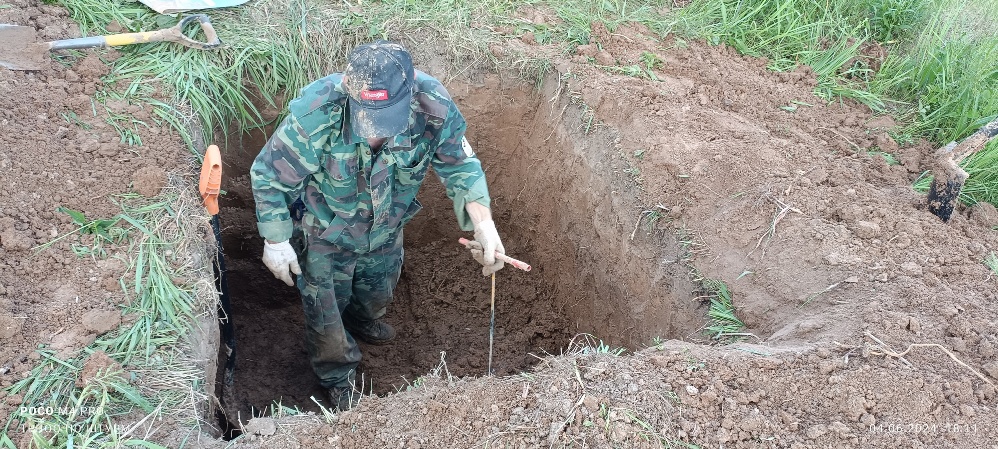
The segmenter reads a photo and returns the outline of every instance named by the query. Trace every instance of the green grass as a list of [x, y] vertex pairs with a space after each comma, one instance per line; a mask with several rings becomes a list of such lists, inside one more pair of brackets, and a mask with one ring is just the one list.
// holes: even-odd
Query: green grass
[[[114, 62], [113, 75], [105, 80], [115, 87], [107, 92], [124, 93], [123, 97], [130, 100], [149, 103], [153, 96], [152, 87], [159, 88], [159, 96], [168, 95], [169, 101], [153, 102], [158, 116], [176, 126], [171, 116], [190, 115], [184, 112], [188, 108], [199, 115], [204, 135], [210, 136], [217, 130], [228, 131], [233, 125], [240, 129], [248, 129], [266, 124], [259, 110], [265, 107], [281, 107], [278, 97], [289, 92], [295, 92], [313, 79], [327, 72], [346, 42], [325, 39], [335, 19], [317, 6], [301, 0], [284, 3], [279, 11], [275, 11], [276, 2], [257, 2], [254, 8], [238, 8], [228, 12], [212, 11], [213, 23], [226, 46], [219, 50], [199, 50], [161, 43], [121, 47], [123, 56]], [[178, 19], [170, 16], [159, 15], [140, 5], [109, 0], [60, 0], [60, 4], [66, 6], [85, 34], [105, 34], [107, 25], [114, 20], [130, 31], [145, 31], [173, 26]], [[116, 126], [140, 135], [141, 131], [127, 121], [122, 125]], [[177, 109], [167, 104], [180, 105]]]
[[[746, 54], [767, 57], [773, 70], [790, 70], [800, 64], [810, 65], [819, 76], [818, 95], [828, 98], [838, 96], [853, 98], [878, 110], [889, 110], [903, 119], [909, 133], [941, 143], [967, 136], [998, 113], [998, 27], [990, 18], [998, 14], [998, 4], [981, 0], [967, 2], [956, 0], [845, 0], [834, 2], [815, 2], [811, 0], [700, 0], [679, 12], [675, 28], [684, 33], [702, 37], [715, 44], [725, 43]], [[879, 71], [873, 73], [872, 61], [857, 53], [862, 44], [875, 42], [885, 47], [888, 55]]]
[[703, 334], [712, 340], [724, 344], [734, 343], [742, 340], [745, 335], [741, 332], [745, 327], [743, 322], [737, 317], [731, 293], [726, 284], [721, 280], [708, 277], [693, 265], [693, 260], [696, 256], [704, 251], [704, 244], [687, 229], [681, 228], [675, 232], [682, 253], [679, 261], [687, 268], [689, 277], [696, 286], [698, 299], [705, 303], [709, 304], [707, 315], [707, 323], [704, 327]]
[[[57, 365], [47, 365], [51, 369], [47, 376], [47, 386], [53, 387], [64, 395], [57, 405], [30, 405], [38, 408], [33, 414], [31, 409], [16, 412], [20, 425], [31, 433], [32, 437], [29, 446], [38, 448], [107, 447], [142, 446], [151, 449], [166, 448], [131, 436], [132, 429], [124, 429], [113, 424], [110, 417], [129, 413], [134, 408], [139, 408], [148, 419], [158, 419], [163, 411], [160, 407], [154, 407], [130, 384], [123, 377], [122, 371], [109, 369], [99, 371], [84, 387], [76, 389], [58, 388], [72, 383], [73, 378], [58, 375], [59, 367], [71, 370], [79, 368], [55, 358], [49, 351], [40, 351], [46, 361]], [[7, 439], [0, 438], [0, 446], [13, 447], [13, 442]]]
[[993, 274], [998, 275], [998, 255], [992, 252], [987, 256], [983, 262], [992, 272]]
[[583, 355], [600, 354], [607, 354], [615, 356], [623, 355], [626, 351], [626, 348], [620, 347], [613, 347], [592, 335], [587, 333], [581, 333], [572, 338], [567, 346], [565, 352], [569, 354], [579, 354]]
[[88, 245], [72, 242], [73, 252], [79, 256], [90, 255], [104, 257], [106, 253], [103, 248], [103, 243], [114, 244], [120, 243], [128, 236], [128, 230], [117, 225], [121, 220], [120, 215], [109, 219], [87, 219], [82, 212], [62, 207], [58, 207], [57, 212], [67, 214], [78, 228], [74, 230], [61, 235], [50, 241], [35, 247], [35, 253], [48, 249], [60, 241], [68, 237], [77, 235], [81, 236], [92, 236]]
[[[159, 117], [179, 129], [196, 113], [204, 135], [211, 136], [217, 129], [226, 134], [234, 130], [247, 130], [267, 124], [260, 110], [266, 108], [281, 109], [306, 84], [339, 68], [347, 51], [359, 42], [385, 37], [400, 30], [423, 26], [439, 29], [449, 47], [462, 49], [477, 59], [489, 55], [487, 45], [491, 32], [471, 28], [471, 22], [480, 16], [498, 18], [510, 12], [515, 2], [433, 1], [429, 2], [393, 1], [367, 6], [363, 15], [339, 4], [326, 5], [302, 0], [283, 1], [261, 0], [248, 7], [208, 11], [224, 46], [217, 50], [199, 50], [161, 43], [119, 47], [122, 57], [113, 62], [113, 75], [107, 79], [116, 92], [132, 92], [128, 99], [153, 104]], [[130, 31], [146, 31], [175, 25], [177, 18], [157, 14], [141, 5], [110, 0], [57, 0], [67, 8], [85, 35], [105, 34], [107, 25], [114, 20]], [[142, 134], [132, 123], [116, 121], [122, 129], [136, 135]], [[158, 88], [158, 94], [152, 93], [152, 87]], [[126, 135], [134, 143], [136, 136]]]
[[723, 282], [713, 279], [703, 279], [701, 283], [704, 293], [710, 304], [707, 315], [710, 321], [703, 332], [713, 340], [725, 343], [740, 341], [741, 337], [740, 332], [745, 327], [743, 322], [736, 316], [731, 294], [727, 287]]
[[873, 157], [882, 157], [887, 164], [894, 166], [901, 164], [893, 154], [887, 152], [881, 151], [875, 147], [870, 148], [872, 149], [866, 151], [866, 154]]
[[[190, 49], [171, 44], [145, 44], [118, 48], [123, 56], [113, 62], [113, 75], [107, 79], [115, 92], [129, 92], [127, 100], [154, 104], [156, 116], [184, 134], [194, 112], [199, 117], [203, 135], [249, 129], [266, 125], [261, 108], [281, 109], [307, 83], [340, 68], [346, 52], [358, 43], [379, 38], [409, 37], [418, 43], [421, 37], [430, 38], [466, 64], [495, 67], [499, 64], [488, 48], [508, 33], [515, 36], [531, 31], [541, 43], [563, 43], [566, 52], [590, 39], [590, 20], [602, 21], [611, 32], [625, 22], [639, 22], [664, 32], [666, 23], [656, 12], [659, 5], [655, 0], [604, 0], [597, 2], [578, 0], [516, 2], [511, 0], [433, 0], [422, 2], [391, 0], [364, 5], [363, 12], [340, 4], [324, 4], [302, 0], [260, 0], [247, 7], [208, 11], [225, 46], [218, 50], [206, 51]], [[54, 0], [67, 8], [85, 35], [104, 34], [110, 21], [119, 23], [128, 31], [146, 31], [175, 25], [176, 17], [159, 15], [140, 5], [109, 0]], [[522, 55], [510, 55], [507, 62], [525, 77], [537, 79], [554, 67], [546, 59]], [[116, 117], [112, 123], [128, 144], [140, 145], [143, 124]], [[550, 23], [540, 24], [516, 17], [515, 12], [522, 7], [537, 8], [552, 16]], [[411, 30], [433, 30], [433, 35], [410, 35]], [[648, 68], [657, 62], [646, 57], [643, 61]], [[639, 65], [635, 74], [648, 74]], [[632, 68], [614, 68], [628, 73]]]
[[897, 101], [895, 113], [907, 123], [907, 132], [940, 144], [961, 139], [972, 133], [998, 114], [998, 27], [993, 20], [998, 12], [998, 3], [985, 1], [937, 0], [929, 2], [920, 20], [915, 21], [918, 31], [913, 33], [910, 41], [898, 43], [871, 84], [871, 89], [881, 95], [888, 96]]

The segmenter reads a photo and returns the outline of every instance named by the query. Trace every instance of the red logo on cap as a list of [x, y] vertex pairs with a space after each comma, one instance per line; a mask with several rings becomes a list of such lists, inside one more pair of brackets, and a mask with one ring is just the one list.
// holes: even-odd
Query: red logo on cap
[[387, 90], [364, 90], [360, 92], [360, 96], [361, 100], [372, 101], [380, 101], [389, 99]]

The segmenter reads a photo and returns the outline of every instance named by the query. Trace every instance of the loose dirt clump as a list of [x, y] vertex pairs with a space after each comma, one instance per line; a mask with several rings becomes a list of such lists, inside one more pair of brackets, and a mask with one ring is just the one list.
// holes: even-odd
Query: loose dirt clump
[[12, 217], [4, 217], [0, 219], [0, 247], [13, 251], [21, 251], [29, 249], [33, 245], [33, 241], [27, 233], [18, 230], [15, 226], [16, 222]]
[[136, 171], [133, 176], [132, 186], [136, 192], [146, 197], [152, 197], [158, 195], [166, 185], [167, 177], [165, 170], [159, 167], [148, 166]]
[[87, 331], [100, 335], [117, 328], [121, 323], [121, 312], [113, 310], [91, 310], [84, 314], [82, 320], [82, 324]]
[[9, 314], [5, 313], [0, 315], [0, 339], [5, 341], [14, 337], [20, 334], [22, 320]]
[[104, 351], [96, 351], [88, 357], [79, 376], [75, 384], [78, 387], [83, 388], [90, 384], [94, 378], [99, 375], [114, 372], [121, 372], [122, 368], [121, 364], [113, 360]]
[[993, 228], [998, 226], [998, 208], [997, 210], [993, 204], [982, 202], [976, 204], [969, 209], [969, 217], [972, 222], [981, 227], [986, 228]]

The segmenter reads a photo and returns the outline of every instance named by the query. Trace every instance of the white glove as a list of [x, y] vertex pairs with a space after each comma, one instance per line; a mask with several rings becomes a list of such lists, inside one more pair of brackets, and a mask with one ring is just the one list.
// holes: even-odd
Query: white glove
[[301, 274], [297, 256], [289, 241], [285, 241], [274, 244], [265, 241], [264, 250], [262, 261], [273, 274], [277, 278], [283, 281], [289, 286], [294, 286], [294, 281], [288, 271], [297, 275]]
[[497, 231], [493, 220], [485, 220], [475, 225], [474, 235], [475, 241], [471, 242], [469, 245], [473, 258], [483, 266], [482, 272], [485, 277], [492, 274], [503, 268], [505, 264], [504, 262], [495, 258], [495, 252], [505, 254], [505, 250]]

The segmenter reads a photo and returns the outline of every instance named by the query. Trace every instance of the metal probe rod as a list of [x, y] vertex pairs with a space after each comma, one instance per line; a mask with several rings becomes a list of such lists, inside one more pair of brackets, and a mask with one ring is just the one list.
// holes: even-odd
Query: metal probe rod
[[491, 311], [491, 316], [489, 330], [489, 346], [488, 369], [487, 375], [491, 376], [493, 372], [492, 371], [493, 346], [495, 322], [495, 273], [492, 273], [492, 285], [490, 305]]

